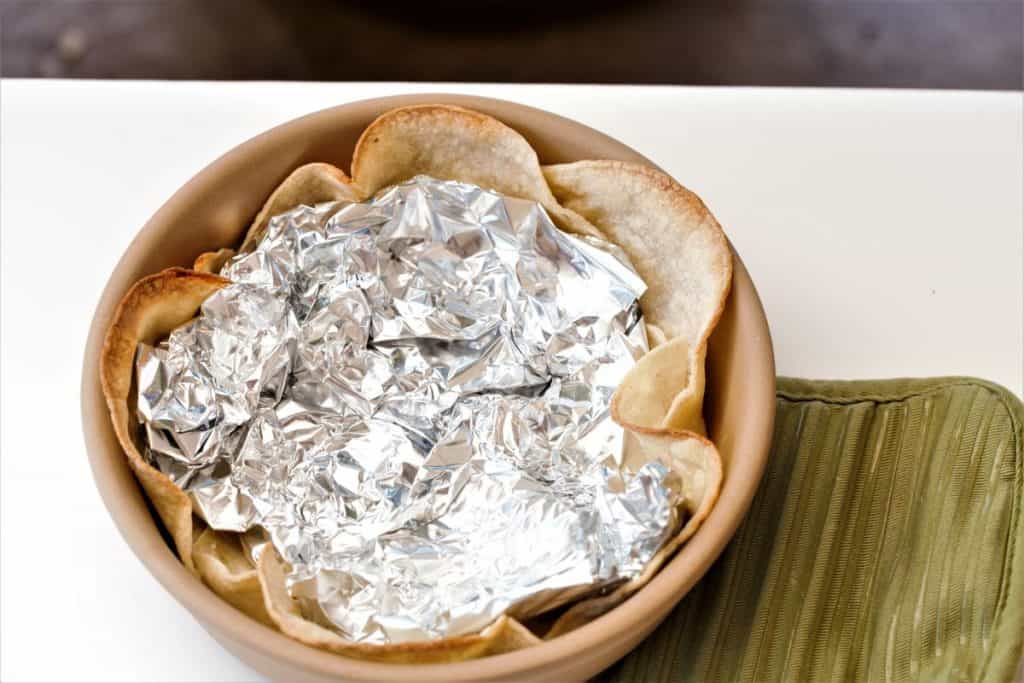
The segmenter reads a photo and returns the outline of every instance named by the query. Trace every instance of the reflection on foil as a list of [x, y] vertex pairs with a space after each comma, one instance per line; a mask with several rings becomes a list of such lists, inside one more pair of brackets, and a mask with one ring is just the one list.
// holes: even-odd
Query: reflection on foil
[[364, 203], [338, 202], [299, 207], [274, 219], [256, 251], [235, 257], [221, 273], [234, 282], [206, 299], [198, 318], [176, 330], [158, 347], [140, 346], [137, 359], [138, 414], [148, 440], [150, 460], [192, 496], [196, 510], [214, 529], [248, 531], [246, 544], [260, 547], [267, 538], [291, 566], [290, 587], [309, 615], [355, 641], [380, 643], [427, 639], [477, 632], [507, 610], [535, 611], [638, 575], [676, 524], [671, 473], [662, 464], [648, 463], [633, 473], [620, 466], [624, 433], [609, 417], [609, 401], [620, 380], [647, 347], [637, 301], [646, 287], [615, 248], [562, 234], [538, 205], [463, 184], [418, 177]]

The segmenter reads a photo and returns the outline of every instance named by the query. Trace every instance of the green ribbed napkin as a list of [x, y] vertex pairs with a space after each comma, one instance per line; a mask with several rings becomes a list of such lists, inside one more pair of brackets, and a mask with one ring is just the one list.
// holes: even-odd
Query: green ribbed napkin
[[833, 680], [900, 681], [1011, 680], [1021, 659], [1024, 636], [1024, 473], [1022, 452], [1024, 405], [1005, 389], [983, 381], [964, 378], [840, 382], [779, 379], [773, 451], [764, 478], [746, 520], [719, 560], [657, 631], [625, 659], [600, 676], [605, 682]]

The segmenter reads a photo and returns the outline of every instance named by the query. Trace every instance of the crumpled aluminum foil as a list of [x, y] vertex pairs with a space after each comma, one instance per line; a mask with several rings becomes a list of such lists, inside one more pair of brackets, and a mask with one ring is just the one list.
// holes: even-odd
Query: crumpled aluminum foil
[[137, 358], [138, 410], [151, 462], [191, 495], [198, 513], [215, 529], [263, 534], [292, 567], [288, 585], [308, 616], [354, 641], [379, 643], [440, 638], [479, 631], [503, 613], [551, 607], [589, 590], [605, 589], [639, 574], [676, 526], [674, 475], [662, 463], [647, 463], [633, 473], [622, 466], [623, 430], [608, 417], [612, 393], [647, 345], [637, 300], [646, 287], [615, 247], [562, 234], [539, 205], [463, 184], [420, 176], [360, 204], [345, 201], [300, 207], [274, 218], [256, 251], [235, 257], [221, 272], [234, 283], [207, 298], [197, 319], [177, 329], [158, 347], [140, 346]]

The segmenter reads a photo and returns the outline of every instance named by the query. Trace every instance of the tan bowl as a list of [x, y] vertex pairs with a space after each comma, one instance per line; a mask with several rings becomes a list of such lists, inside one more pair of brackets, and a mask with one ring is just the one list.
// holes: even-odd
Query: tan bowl
[[358, 135], [376, 116], [392, 108], [419, 103], [451, 103], [484, 112], [505, 122], [526, 137], [545, 164], [586, 159], [611, 159], [651, 163], [632, 149], [585, 126], [540, 110], [500, 100], [454, 95], [420, 95], [371, 99], [324, 110], [275, 128], [231, 150], [190, 180], [152, 217], [129, 246], [107, 283], [93, 320], [85, 353], [81, 394], [83, 427], [94, 477], [105, 504], [128, 544], [161, 584], [179, 600], [214, 638], [248, 665], [277, 681], [357, 681], [580, 680], [595, 674], [623, 656], [653, 630], [706, 571], [727, 544], [747, 510], [761, 478], [769, 452], [775, 408], [774, 360], [767, 322], [753, 282], [736, 254], [731, 297], [709, 345], [706, 414], [711, 436], [725, 462], [725, 478], [719, 501], [698, 532], [648, 585], [616, 609], [577, 630], [529, 649], [472, 661], [410, 667], [353, 660], [308, 647], [246, 617], [214, 594], [181, 564], [164, 539], [117, 442], [101, 395], [98, 367], [102, 339], [119, 299], [136, 280], [170, 266], [189, 266], [200, 252], [235, 245], [266, 197], [294, 167], [321, 160], [348, 169]]

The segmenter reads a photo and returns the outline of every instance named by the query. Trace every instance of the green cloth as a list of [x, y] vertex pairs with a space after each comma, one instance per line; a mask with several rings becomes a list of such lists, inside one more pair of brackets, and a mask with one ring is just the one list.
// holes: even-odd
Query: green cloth
[[746, 519], [717, 563], [649, 639], [599, 678], [605, 682], [835, 680], [880, 681], [1013, 680], [1021, 659], [1024, 636], [1024, 471], [1022, 465], [1024, 405], [1004, 388], [972, 378], [939, 379], [838, 382], [779, 379], [773, 449], [766, 473]]

